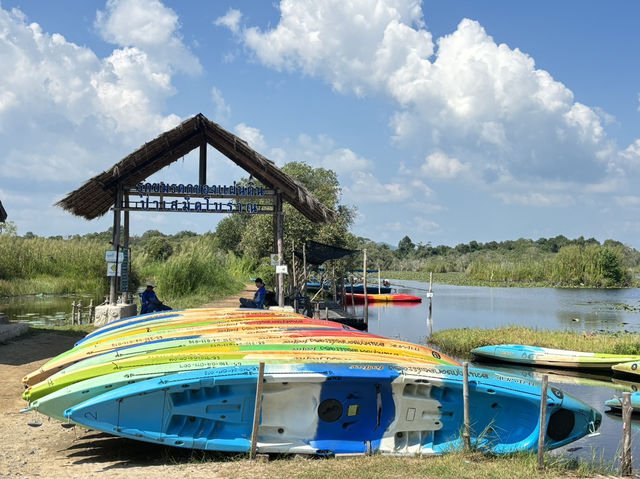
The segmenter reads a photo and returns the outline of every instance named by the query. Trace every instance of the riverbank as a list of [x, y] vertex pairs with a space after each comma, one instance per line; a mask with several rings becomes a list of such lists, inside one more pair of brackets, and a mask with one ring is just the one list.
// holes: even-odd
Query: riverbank
[[[495, 281], [477, 280], [463, 272], [448, 272], [444, 273], [433, 273], [433, 281], [436, 283], [460, 286], [495, 287], [520, 288], [565, 288], [569, 289], [584, 288], [589, 289], [595, 287], [587, 285], [577, 285], [569, 286], [555, 283], [551, 281]], [[381, 277], [412, 281], [429, 282], [430, 273], [425, 271], [381, 271]], [[626, 288], [640, 288], [640, 279], [634, 277]], [[609, 289], [620, 289], [619, 285]], [[596, 288], [599, 289], [608, 289], [606, 288]]]

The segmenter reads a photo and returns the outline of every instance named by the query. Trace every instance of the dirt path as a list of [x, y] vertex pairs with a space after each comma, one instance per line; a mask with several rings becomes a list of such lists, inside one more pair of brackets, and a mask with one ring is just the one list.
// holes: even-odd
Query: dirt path
[[[60, 477], [83, 478], [93, 477], [110, 478], [128, 478], [132, 477], [165, 479], [169, 477], [210, 478], [238, 477], [239, 470], [251, 467], [250, 476], [255, 477], [267, 477], [268, 464], [264, 464], [230, 461], [230, 457], [165, 447], [115, 437], [78, 427], [65, 429], [61, 423], [32, 412], [19, 413], [28, 404], [20, 397], [23, 390], [22, 377], [44, 364], [47, 360], [72, 347], [79, 338], [56, 333], [40, 332], [21, 336], [0, 345], [0, 478], [56, 478]], [[248, 284], [246, 290], [232, 297], [206, 305], [208, 307], [232, 307], [239, 305], [238, 297], [252, 297], [256, 287]], [[37, 428], [28, 424], [40, 424]]]

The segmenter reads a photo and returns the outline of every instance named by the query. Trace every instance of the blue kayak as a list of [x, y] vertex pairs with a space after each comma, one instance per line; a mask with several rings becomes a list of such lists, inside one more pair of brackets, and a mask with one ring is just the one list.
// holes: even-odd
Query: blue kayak
[[[391, 292], [391, 286], [375, 285], [367, 285], [367, 294], [387, 294]], [[364, 288], [363, 284], [353, 284], [355, 285], [345, 284], [345, 292], [347, 293], [364, 294]]]
[[[323, 455], [358, 453], [380, 453], [398, 455], [443, 453], [463, 447], [460, 434], [463, 421], [462, 394], [462, 368], [457, 366], [404, 367], [389, 364], [350, 363], [346, 364], [269, 364], [265, 366], [264, 385], [257, 444], [259, 451], [265, 453], [299, 453]], [[257, 364], [206, 369], [163, 376], [123, 386], [85, 401], [66, 410], [64, 414], [70, 420], [88, 427], [126, 438], [179, 447], [209, 450], [247, 452], [250, 448], [258, 372]], [[479, 369], [470, 369], [470, 410], [473, 445], [494, 454], [537, 449], [539, 422], [540, 384], [523, 378]], [[578, 400], [551, 387], [547, 399], [547, 431], [544, 447], [551, 449], [570, 443], [598, 429], [601, 419], [600, 413]]]
[[[615, 410], [621, 410], [622, 408], [623, 399], [621, 395], [620, 397], [615, 397], [606, 401], [605, 400], [605, 405]], [[631, 394], [630, 400], [632, 408], [634, 412], [640, 411], [640, 392], [636, 392]]]

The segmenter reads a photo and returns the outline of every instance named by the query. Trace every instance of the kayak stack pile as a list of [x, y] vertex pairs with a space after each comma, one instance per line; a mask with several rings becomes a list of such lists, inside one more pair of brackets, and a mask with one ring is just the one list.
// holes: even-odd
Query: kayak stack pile
[[[75, 423], [118, 436], [170, 446], [223, 451], [249, 452], [253, 433], [259, 452], [320, 454], [379, 453], [402, 455], [445, 452], [462, 447], [460, 433], [463, 419], [462, 369], [457, 361], [427, 347], [365, 333], [335, 322], [311, 319], [288, 311], [215, 308], [160, 312], [123, 319], [101, 327], [24, 378], [24, 399], [30, 404], [27, 408], [67, 423]], [[497, 454], [537, 448], [541, 394], [539, 382], [479, 369], [469, 371], [472, 444]], [[547, 432], [544, 446], [551, 449], [568, 443], [596, 430], [602, 420], [598, 411], [552, 387], [547, 396]]]

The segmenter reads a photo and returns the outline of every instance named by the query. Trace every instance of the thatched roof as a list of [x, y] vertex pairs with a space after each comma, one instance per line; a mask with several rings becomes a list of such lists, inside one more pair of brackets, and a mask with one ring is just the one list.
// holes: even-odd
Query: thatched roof
[[0, 222], [5, 222], [7, 215], [6, 211], [3, 206], [1, 202], [0, 203]]
[[130, 186], [135, 185], [172, 163], [206, 142], [226, 156], [267, 187], [280, 191], [284, 199], [310, 220], [316, 222], [327, 222], [333, 219], [335, 215], [334, 211], [324, 205], [301, 184], [283, 172], [271, 161], [248, 146], [247, 142], [225, 130], [219, 125], [209, 120], [203, 114], [198, 114], [147, 143], [104, 172], [95, 176], [56, 204], [76, 215], [91, 220], [106, 214], [114, 204], [118, 185]]

